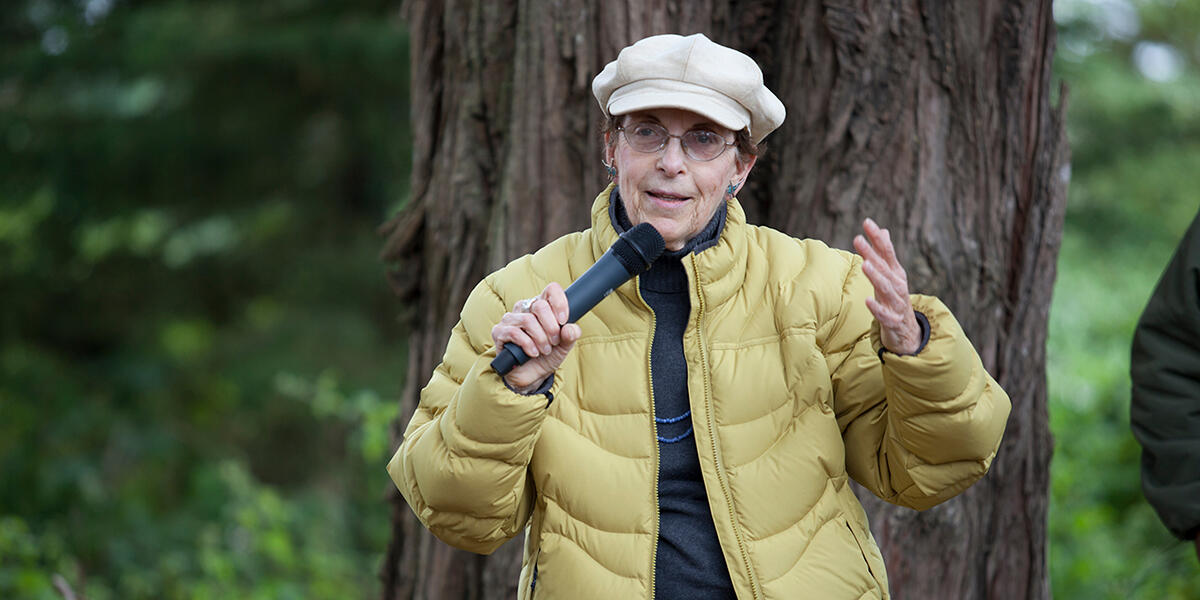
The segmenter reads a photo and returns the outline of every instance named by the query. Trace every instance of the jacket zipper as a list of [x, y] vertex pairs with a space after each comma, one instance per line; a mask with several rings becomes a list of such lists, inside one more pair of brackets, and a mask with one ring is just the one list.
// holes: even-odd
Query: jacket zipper
[[696, 316], [696, 331], [700, 354], [704, 386], [704, 395], [707, 417], [707, 428], [717, 473], [717, 478], [729, 512], [730, 524], [733, 530], [738, 547], [750, 583], [753, 599], [761, 598], [757, 580], [751, 566], [744, 540], [738, 526], [721, 456], [717, 447], [709, 362], [702, 325], [706, 307], [698, 276], [695, 254], [691, 254], [692, 274], [698, 301], [698, 312]]
[[653, 387], [651, 353], [656, 326], [656, 316], [642, 296], [640, 289], [640, 280], [634, 284], [638, 297], [651, 315], [651, 324], [649, 336], [647, 356], [647, 371], [648, 377], [651, 415], [652, 435], [651, 439], [652, 443], [655, 467], [654, 471], [653, 498], [655, 509], [654, 531], [651, 543], [651, 561], [649, 594], [649, 600], [654, 600], [656, 593], [656, 575], [657, 541], [659, 536], [660, 520], [658, 498], [659, 470], [659, 454], [657, 425]]
[[536, 588], [538, 573], [538, 564], [540, 557], [540, 547], [535, 555], [534, 565], [530, 587], [529, 599], [533, 600]]

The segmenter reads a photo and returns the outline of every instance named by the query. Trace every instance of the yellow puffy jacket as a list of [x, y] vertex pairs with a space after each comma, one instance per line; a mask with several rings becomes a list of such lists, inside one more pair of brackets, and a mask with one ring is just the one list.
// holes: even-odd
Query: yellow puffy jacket
[[[936, 298], [914, 295], [912, 302], [931, 322], [931, 340], [917, 356], [878, 355], [878, 327], [863, 301], [873, 293], [857, 255], [747, 224], [740, 205], [732, 199], [718, 245], [685, 257], [692, 311], [683, 339], [695, 440], [715, 526], [738, 598], [888, 598], [885, 567], [848, 476], [888, 502], [923, 510], [960, 493], [984, 474], [997, 450], [1010, 408], [1006, 394], [990, 376], [947, 308]], [[617, 238], [608, 216], [609, 188], [594, 201], [591, 229], [565, 236], [491, 274], [472, 291], [388, 471], [421, 522], [447, 544], [488, 554], [528, 525], [518, 597], [586, 599], [653, 598], [658, 515], [658, 457], [649, 360], [655, 320], [633, 281], [626, 283], [579, 320], [583, 335], [555, 375], [550, 406], [544, 395], [524, 396], [510, 391], [492, 369], [491, 328], [517, 300], [537, 295], [552, 280], [566, 285], [584, 273]]]

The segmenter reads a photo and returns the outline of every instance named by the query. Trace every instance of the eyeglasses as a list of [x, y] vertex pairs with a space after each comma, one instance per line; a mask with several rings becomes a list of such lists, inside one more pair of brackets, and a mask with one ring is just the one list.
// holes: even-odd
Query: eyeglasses
[[635, 150], [644, 153], [657, 153], [665, 147], [671, 138], [679, 139], [684, 152], [691, 160], [703, 162], [714, 160], [730, 146], [734, 146], [737, 142], [728, 142], [717, 133], [704, 129], [692, 129], [681, 135], [671, 135], [663, 125], [651, 122], [640, 122], [628, 127], [620, 127], [616, 129], [623, 134], [627, 143]]

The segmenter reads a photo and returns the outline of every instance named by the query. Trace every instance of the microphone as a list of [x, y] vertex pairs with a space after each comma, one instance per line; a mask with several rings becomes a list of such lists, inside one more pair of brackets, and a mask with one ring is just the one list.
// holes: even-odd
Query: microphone
[[[568, 323], [574, 323], [620, 285], [649, 269], [662, 253], [665, 247], [665, 242], [657, 230], [648, 223], [642, 223], [627, 231], [611, 246], [599, 260], [565, 290], [569, 306]], [[517, 365], [526, 363], [530, 359], [520, 346], [512, 342], [505, 342], [497, 356], [490, 364], [495, 371], [502, 376], [508, 373]]]

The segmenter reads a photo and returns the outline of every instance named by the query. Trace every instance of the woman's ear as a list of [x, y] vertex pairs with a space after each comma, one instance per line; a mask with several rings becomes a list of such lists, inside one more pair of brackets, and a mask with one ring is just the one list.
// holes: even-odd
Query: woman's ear
[[754, 166], [757, 160], [757, 156], [750, 155], [745, 161], [740, 156], [734, 159], [735, 173], [734, 178], [737, 182], [736, 187], [736, 191], [740, 191], [744, 185], [750, 172]]
[[609, 131], [604, 134], [604, 163], [607, 165], [613, 165], [615, 158], [615, 138], [613, 132]]

